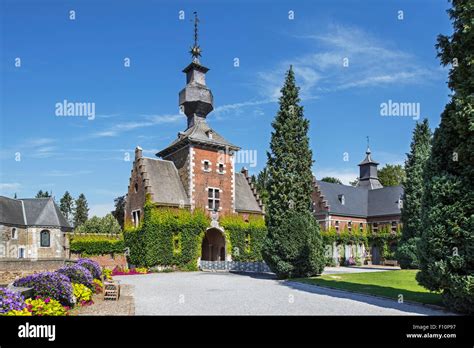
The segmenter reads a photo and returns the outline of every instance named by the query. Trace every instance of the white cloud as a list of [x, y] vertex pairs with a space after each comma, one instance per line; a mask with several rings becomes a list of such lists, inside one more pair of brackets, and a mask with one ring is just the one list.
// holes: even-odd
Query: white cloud
[[[261, 72], [257, 74], [259, 81], [257, 85], [263, 96], [274, 99], [280, 95], [280, 89], [283, 83], [285, 71], [292, 65], [294, 70], [302, 99], [310, 99], [323, 93], [353, 88], [368, 87], [374, 87], [397, 84], [409, 84], [422, 83], [435, 78], [443, 76], [438, 67], [428, 68], [414, 56], [409, 53], [393, 47], [389, 42], [383, 41], [357, 27], [348, 27], [340, 25], [333, 25], [328, 27], [325, 33], [297, 36], [297, 38], [308, 42], [312, 52], [286, 59], [270, 70]], [[343, 58], [348, 58], [348, 67], [343, 66]]]
[[21, 184], [19, 183], [0, 183], [0, 190], [2, 191], [11, 192], [11, 191], [19, 189], [21, 186]]
[[110, 137], [117, 136], [122, 133], [128, 131], [145, 127], [168, 123], [174, 123], [182, 120], [184, 115], [176, 114], [166, 114], [164, 115], [141, 115], [143, 118], [140, 120], [135, 121], [116, 124], [107, 129], [94, 133], [91, 137]]

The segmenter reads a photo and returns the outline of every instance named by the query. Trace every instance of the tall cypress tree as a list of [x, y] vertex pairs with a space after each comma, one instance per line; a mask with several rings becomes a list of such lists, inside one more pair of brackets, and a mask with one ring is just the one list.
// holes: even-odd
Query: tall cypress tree
[[434, 134], [431, 154], [425, 170], [425, 188], [422, 209], [422, 221], [423, 227], [419, 247], [420, 265], [421, 271], [417, 275], [418, 282], [431, 290], [442, 290], [443, 299], [448, 308], [468, 313], [474, 313], [474, 137], [474, 63], [474, 31], [472, 21], [474, 17], [474, 5], [472, 0], [452, 0], [453, 6], [448, 12], [453, 23], [454, 31], [452, 36], [438, 36], [438, 55], [443, 65], [451, 65], [448, 85], [453, 92], [452, 97], [441, 116], [441, 122]]
[[311, 195], [313, 190], [312, 159], [312, 152], [309, 147], [309, 140], [308, 135], [309, 121], [303, 116], [303, 107], [299, 105], [299, 89], [296, 85], [293, 69], [289, 68], [279, 101], [280, 108], [272, 125], [273, 129], [267, 163], [268, 176], [267, 180], [268, 202], [266, 220], [268, 232], [262, 252], [264, 258], [268, 265], [280, 278], [315, 275], [321, 273], [324, 266], [323, 247], [318, 225], [311, 213]]
[[63, 196], [60, 200], [60, 209], [65, 218], [71, 223], [72, 223], [73, 212], [74, 206], [74, 200], [72, 196], [70, 195], [68, 191], [66, 191]]
[[401, 239], [396, 252], [396, 257], [402, 268], [417, 268], [419, 265], [417, 254], [417, 245], [423, 226], [421, 218], [421, 211], [424, 183], [423, 175], [426, 163], [429, 157], [431, 149], [431, 132], [427, 118], [421, 123], [417, 123], [413, 132], [410, 152], [407, 156], [405, 163], [405, 167], [406, 177], [403, 183], [404, 191], [403, 202], [403, 206], [401, 214], [401, 219], [403, 226], [403, 231]]
[[88, 212], [89, 210], [87, 201], [85, 195], [81, 193], [75, 202], [74, 217], [74, 227], [78, 227], [88, 220]]

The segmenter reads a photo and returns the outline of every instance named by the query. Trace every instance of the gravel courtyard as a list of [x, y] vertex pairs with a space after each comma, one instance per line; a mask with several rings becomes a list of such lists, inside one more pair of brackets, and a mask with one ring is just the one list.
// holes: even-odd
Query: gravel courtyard
[[145, 275], [129, 276], [118, 276], [113, 278], [121, 280], [122, 284], [129, 284], [134, 286], [135, 307], [135, 315], [445, 315], [449, 313], [420, 305], [406, 304], [400, 304], [396, 301], [334, 290], [293, 282], [277, 280], [270, 276], [247, 273], [241, 274], [222, 272], [177, 272], [175, 273], [154, 273]]

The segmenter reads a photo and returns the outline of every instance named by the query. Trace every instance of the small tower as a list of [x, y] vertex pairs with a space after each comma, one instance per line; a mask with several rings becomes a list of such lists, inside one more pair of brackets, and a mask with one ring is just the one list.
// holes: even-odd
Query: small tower
[[378, 174], [377, 167], [379, 163], [375, 161], [371, 158], [371, 151], [369, 145], [369, 141], [368, 141], [365, 159], [359, 164], [360, 170], [358, 187], [366, 188], [368, 190], [381, 188], [383, 187], [378, 178]]
[[199, 58], [201, 55], [201, 50], [197, 42], [198, 40], [198, 27], [197, 25], [199, 21], [195, 11], [194, 45], [190, 50], [193, 60], [183, 71], [186, 75], [186, 86], [179, 92], [179, 104], [181, 109], [187, 117], [188, 121], [187, 127], [190, 128], [199, 122], [205, 119], [208, 114], [213, 110], [213, 96], [211, 90], [206, 86], [205, 75], [209, 70], [209, 69], [200, 64]]

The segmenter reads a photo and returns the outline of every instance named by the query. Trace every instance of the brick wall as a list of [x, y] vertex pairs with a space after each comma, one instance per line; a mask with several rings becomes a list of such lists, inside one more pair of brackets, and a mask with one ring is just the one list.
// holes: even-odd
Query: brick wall
[[[128, 263], [125, 255], [121, 254], [113, 254], [115, 255], [108, 254], [104, 254], [106, 255], [101, 255], [87, 256], [87, 258], [97, 262], [101, 267], [111, 269], [115, 268], [117, 266], [124, 268], [128, 266]], [[70, 260], [76, 260], [82, 257], [81, 255], [76, 253], [71, 253]]]
[[[193, 201], [196, 208], [205, 208], [207, 211], [208, 201], [208, 187], [220, 188], [220, 204], [219, 215], [224, 215], [233, 213], [234, 209], [233, 192], [233, 166], [231, 156], [214, 150], [210, 150], [202, 148], [193, 147], [194, 166], [192, 170], [193, 175], [193, 184], [194, 190], [192, 194]], [[203, 161], [210, 161], [209, 172], [203, 171]], [[224, 163], [224, 174], [218, 173], [219, 163]]]
[[140, 166], [142, 161], [141, 159], [136, 158], [134, 162], [129, 184], [127, 198], [125, 208], [125, 224], [132, 224], [132, 211], [136, 210], [140, 210], [140, 215], [142, 219], [144, 212], [143, 209], [146, 198], [145, 187], [143, 177], [140, 170]]

